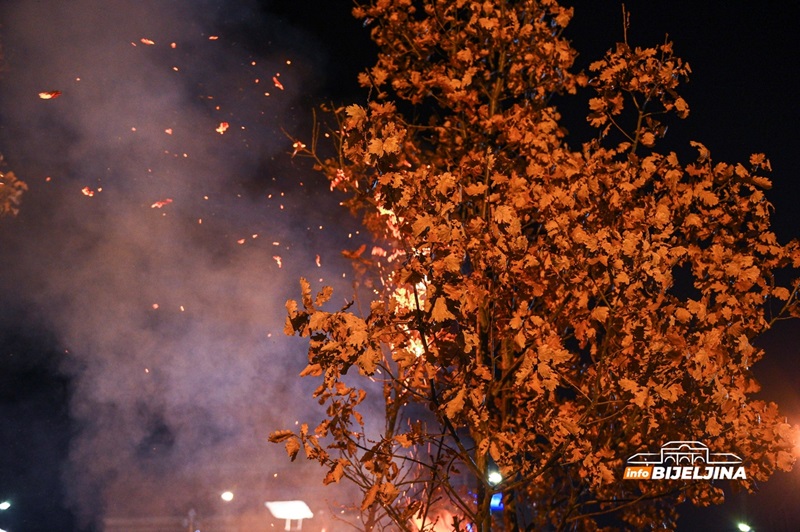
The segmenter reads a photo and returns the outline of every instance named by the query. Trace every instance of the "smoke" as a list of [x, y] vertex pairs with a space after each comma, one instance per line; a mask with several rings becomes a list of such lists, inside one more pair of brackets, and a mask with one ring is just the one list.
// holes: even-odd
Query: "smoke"
[[[308, 384], [295, 378], [305, 363], [304, 342], [283, 337], [284, 300], [298, 295], [298, 276], [334, 285], [339, 297], [349, 295], [349, 266], [338, 257], [340, 249], [355, 246], [347, 237], [356, 232], [319, 177], [289, 157], [292, 142], [283, 131], [305, 132], [311, 120], [310, 105], [325, 57], [313, 37], [263, 14], [256, 2], [174, 1], [20, 0], [0, 6], [5, 65], [1, 90], [0, 144], [8, 166], [31, 185], [19, 217], [0, 225], [1, 291], [11, 306], [24, 307], [55, 333], [63, 350], [61, 369], [71, 380], [70, 410], [75, 430], [63, 479], [68, 501], [84, 522], [97, 522], [107, 515], [173, 515], [207, 503], [232, 486], [260, 501], [306, 483], [293, 466], [291, 483], [284, 478], [285, 454], [265, 441], [269, 430], [291, 427], [296, 419], [308, 419]], [[60, 91], [59, 97], [44, 101], [39, 92]]]

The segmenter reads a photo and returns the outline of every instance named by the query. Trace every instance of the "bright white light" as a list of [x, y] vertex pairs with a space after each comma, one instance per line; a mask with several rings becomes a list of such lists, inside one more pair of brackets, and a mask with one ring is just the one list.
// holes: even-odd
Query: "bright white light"
[[313, 514], [308, 506], [304, 501], [295, 500], [289, 501], [269, 501], [264, 503], [271, 513], [276, 519], [296, 520], [300, 520], [313, 518]]
[[751, 532], [753, 529], [748, 524], [744, 523], [738, 523], [737, 525], [737, 529], [741, 532]]
[[226, 491], [221, 494], [221, 499], [227, 502], [229, 502], [233, 500], [234, 496], [234, 494], [230, 491]]
[[494, 472], [489, 473], [487, 480], [488, 480], [489, 484], [494, 486], [495, 485], [499, 484], [503, 479], [502, 475], [498, 472], [496, 471], [492, 471]]
[[0, 510], [7, 510], [9, 507], [10, 509], [11, 504], [9, 501], [2, 501], [4, 502], [0, 502]]

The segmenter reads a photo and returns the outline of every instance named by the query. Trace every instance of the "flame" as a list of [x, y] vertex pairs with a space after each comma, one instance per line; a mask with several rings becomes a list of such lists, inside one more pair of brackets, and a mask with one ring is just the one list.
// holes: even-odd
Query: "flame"
[[221, 122], [217, 128], [216, 127], [216, 131], [220, 134], [224, 134], [227, 130], [229, 127], [229, 123], [227, 122]]
[[[418, 304], [424, 308], [426, 293], [426, 283], [423, 281], [416, 284], [414, 290], [409, 287], [401, 286], [397, 287], [392, 294], [392, 298], [400, 309], [410, 312], [416, 310]], [[425, 351], [425, 347], [418, 332], [412, 330], [405, 325], [401, 327], [407, 333], [407, 340], [406, 349], [418, 357], [422, 356]]]
[[141, 37], [140, 42], [146, 45], [155, 45], [155, 43], [153, 40], [146, 38], [142, 38]]
[[84, 195], [89, 197], [93, 197], [95, 193], [95, 191], [91, 189], [87, 186], [82, 188], [81, 191]]
[[279, 74], [278, 74], [272, 78], [273, 82], [275, 86], [276, 87], [281, 90], [284, 90], [284, 86], [282, 84], [279, 80], [277, 76], [279, 76]]

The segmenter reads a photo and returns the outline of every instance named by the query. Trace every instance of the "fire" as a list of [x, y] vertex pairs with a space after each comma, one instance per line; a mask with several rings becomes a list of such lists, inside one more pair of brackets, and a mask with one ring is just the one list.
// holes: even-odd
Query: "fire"
[[278, 74], [272, 78], [273, 82], [275, 86], [276, 87], [281, 90], [284, 90], [284, 86], [282, 84], [279, 80], [277, 76], [279, 76], [279, 74]]
[[220, 134], [224, 134], [227, 130], [229, 127], [229, 123], [227, 122], [221, 122], [217, 128], [216, 127], [216, 131]]
[[[414, 288], [401, 286], [397, 287], [392, 294], [392, 298], [398, 307], [407, 311], [414, 311], [419, 306], [424, 307], [426, 295], [426, 285], [424, 281], [416, 284]], [[405, 326], [401, 327], [408, 333], [406, 349], [418, 357], [422, 356], [425, 351], [425, 347], [419, 334]]]
[[273, 258], [280, 269], [281, 267], [282, 269], [282, 260], [280, 256], [276, 255], [272, 257]]
[[153, 40], [146, 38], [141, 38], [140, 41], [141, 42], [146, 45], [155, 45], [155, 43]]
[[82, 188], [81, 191], [84, 195], [89, 197], [93, 197], [95, 193], [95, 191], [91, 189], [87, 186]]
[[62, 92], [57, 90], [53, 91], [47, 91], [39, 92], [38, 95], [40, 99], [48, 100], [56, 98], [60, 96], [61, 96]]

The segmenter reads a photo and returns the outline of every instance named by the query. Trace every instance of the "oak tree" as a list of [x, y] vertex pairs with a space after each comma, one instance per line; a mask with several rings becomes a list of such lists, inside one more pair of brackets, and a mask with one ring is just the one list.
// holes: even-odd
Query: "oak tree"
[[[668, 120], [690, 114], [678, 87], [690, 73], [689, 65], [674, 54], [671, 42], [645, 48], [629, 45], [626, 38], [585, 72], [573, 73], [575, 51], [563, 34], [573, 12], [552, 0], [377, 0], [354, 8], [380, 50], [376, 64], [358, 79], [371, 93], [367, 106], [351, 105], [334, 110], [336, 155], [320, 157], [315, 141], [294, 146], [312, 157], [375, 236], [375, 250], [354, 252], [374, 291], [367, 311], [326, 309], [331, 289], [316, 291], [303, 279], [301, 301], [289, 301], [286, 332], [309, 338], [308, 364], [302, 375], [321, 380], [314, 396], [326, 407], [324, 420], [316, 427], [276, 431], [270, 439], [284, 443], [292, 459], [300, 452], [326, 466], [325, 484], [350, 479], [364, 494], [357, 506], [364, 529], [418, 530], [571, 529], [674, 527], [678, 501], [706, 505], [723, 501], [719, 480], [634, 481], [621, 478], [627, 458], [670, 441], [693, 440], [742, 457], [747, 475], [732, 484], [749, 490], [778, 470], [792, 467], [792, 429], [775, 404], [752, 398], [759, 389], [751, 368], [764, 354], [753, 342], [779, 319], [798, 317], [798, 282], [781, 283], [781, 272], [800, 265], [797, 241], [781, 245], [770, 228], [769, 161], [758, 153], [742, 164], [716, 161], [706, 146], [692, 140], [692, 159], [658, 148]], [[588, 120], [597, 134], [581, 143], [566, 134], [556, 103], [577, 97], [590, 90]], [[503, 511], [492, 512], [492, 498], [502, 497]], [[375, 403], [381, 403], [381, 420], [374, 419]]]

